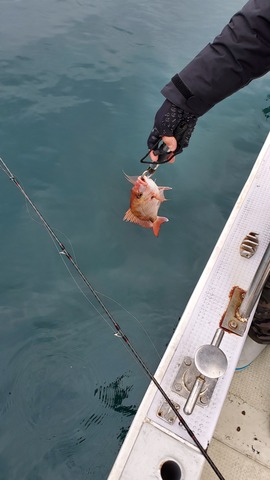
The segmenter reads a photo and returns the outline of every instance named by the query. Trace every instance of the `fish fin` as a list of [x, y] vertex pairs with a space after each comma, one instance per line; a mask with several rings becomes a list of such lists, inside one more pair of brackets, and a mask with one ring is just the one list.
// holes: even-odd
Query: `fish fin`
[[169, 221], [169, 219], [165, 217], [157, 217], [157, 218], [153, 224], [153, 232], [156, 237], [158, 237], [161, 224], [162, 224]]
[[152, 228], [153, 224], [151, 221], [146, 221], [142, 220], [137, 217], [132, 213], [131, 209], [128, 209], [123, 219], [124, 221], [128, 221], [139, 225], [146, 228]]
[[158, 192], [160, 193], [152, 194], [152, 198], [154, 198], [160, 202], [162, 203], [163, 202], [167, 200], [164, 195], [162, 190], [160, 191]]
[[151, 195], [158, 200], [158, 201], [163, 202], [167, 200], [164, 195], [164, 190], [171, 190], [171, 187], [158, 186], [159, 192], [155, 194]]
[[159, 190], [170, 190], [173, 188], [171, 187], [158, 186]]
[[125, 173], [125, 172], [123, 172], [125, 177], [128, 181], [134, 185], [135, 185], [136, 181], [138, 180], [138, 176], [130, 176]]
[[159, 196], [155, 198], [162, 202], [167, 200], [164, 195], [164, 191], [167, 190], [171, 190], [172, 188], [170, 187], [158, 186], [159, 192]]

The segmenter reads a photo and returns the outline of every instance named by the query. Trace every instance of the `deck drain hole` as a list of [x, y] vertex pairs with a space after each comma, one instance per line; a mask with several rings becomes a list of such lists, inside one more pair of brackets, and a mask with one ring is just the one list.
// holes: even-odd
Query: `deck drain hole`
[[162, 466], [160, 471], [162, 480], [181, 480], [182, 476], [180, 467], [179, 466], [175, 461], [170, 460], [165, 462], [164, 462]]

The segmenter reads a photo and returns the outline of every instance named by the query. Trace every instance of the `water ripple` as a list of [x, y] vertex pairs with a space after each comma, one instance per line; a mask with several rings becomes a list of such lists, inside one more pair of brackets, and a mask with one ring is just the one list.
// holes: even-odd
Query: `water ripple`
[[59, 430], [64, 431], [70, 428], [88, 407], [88, 399], [93, 396], [91, 377], [81, 357], [73, 351], [62, 351], [55, 346], [52, 338], [48, 337], [28, 342], [20, 349], [12, 359], [10, 367], [17, 370], [16, 382], [13, 388], [13, 401], [17, 403], [17, 407], [24, 418], [28, 428], [35, 429], [42, 436], [48, 432], [58, 434]]

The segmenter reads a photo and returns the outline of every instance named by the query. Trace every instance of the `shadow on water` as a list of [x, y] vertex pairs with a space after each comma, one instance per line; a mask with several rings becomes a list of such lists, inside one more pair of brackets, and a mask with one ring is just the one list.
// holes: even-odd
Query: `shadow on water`
[[[265, 116], [265, 117], [267, 120], [270, 116], [270, 106], [268, 106], [264, 108], [263, 109], [262, 111]], [[270, 99], [270, 95], [267, 95], [266, 102], [269, 103]]]

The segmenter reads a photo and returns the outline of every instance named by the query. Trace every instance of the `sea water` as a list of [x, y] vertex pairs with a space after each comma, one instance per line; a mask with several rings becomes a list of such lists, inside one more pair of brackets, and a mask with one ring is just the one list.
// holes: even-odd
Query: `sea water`
[[[201, 273], [252, 167], [269, 129], [268, 113], [269, 76], [265, 76], [219, 104], [199, 120], [189, 146], [173, 165], [160, 166], [155, 177], [158, 183], [172, 188], [159, 212], [171, 220], [162, 226], [158, 240], [150, 230], [121, 221], [129, 205], [130, 185], [122, 174], [139, 175], [144, 170], [138, 160], [147, 152], [146, 140], [151, 129], [155, 113], [163, 101], [160, 90], [174, 74], [186, 65], [223, 27], [244, 2], [239, 0], [172, 0], [168, 3], [160, 0], [0, 0], [0, 154], [89, 280], [150, 370], [154, 372]], [[106, 478], [149, 382], [147, 377], [115, 332], [93, 297], [61, 255], [38, 218], [13, 183], [0, 171], [1, 266], [0, 337], [0, 480], [100, 480]]]

